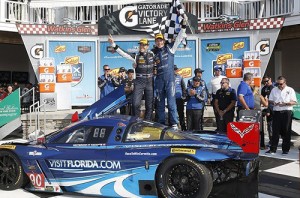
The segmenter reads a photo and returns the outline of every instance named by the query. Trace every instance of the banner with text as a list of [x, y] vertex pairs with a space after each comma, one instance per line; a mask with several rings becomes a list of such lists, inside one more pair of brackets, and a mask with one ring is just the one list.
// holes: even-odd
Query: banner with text
[[0, 127], [14, 120], [19, 117], [20, 117], [21, 113], [20, 106], [20, 89], [18, 89], [16, 90], [5, 98], [4, 100], [0, 101]]
[[96, 51], [95, 42], [91, 41], [49, 41], [49, 57], [54, 57], [56, 65], [60, 65], [67, 64], [72, 66], [72, 99], [71, 106], [80, 106], [89, 105], [93, 104], [96, 100], [96, 72]]

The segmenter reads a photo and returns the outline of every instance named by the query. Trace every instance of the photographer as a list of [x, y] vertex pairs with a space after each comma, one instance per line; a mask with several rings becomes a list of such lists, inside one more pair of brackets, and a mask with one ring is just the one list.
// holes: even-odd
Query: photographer
[[114, 90], [115, 87], [112, 81], [112, 77], [110, 73], [111, 70], [110, 69], [108, 65], [104, 65], [103, 68], [104, 74], [99, 77], [98, 80], [98, 87], [99, 87], [101, 92], [100, 95], [100, 99], [101, 99], [107, 95]]

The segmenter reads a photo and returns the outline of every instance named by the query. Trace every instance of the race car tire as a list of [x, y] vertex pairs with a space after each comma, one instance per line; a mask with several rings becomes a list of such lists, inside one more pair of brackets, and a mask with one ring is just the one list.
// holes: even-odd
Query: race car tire
[[26, 175], [25, 174], [21, 165], [21, 163], [17, 156], [12, 152], [7, 150], [0, 150], [0, 189], [3, 190], [14, 190], [24, 186], [28, 180]]
[[205, 165], [198, 163], [194, 160], [186, 157], [174, 157], [166, 160], [158, 169], [156, 173], [156, 184], [159, 197], [163, 197], [168, 198], [168, 197], [177, 198], [189, 197], [190, 198], [206, 198], [210, 193], [212, 189], [213, 183], [211, 173]]

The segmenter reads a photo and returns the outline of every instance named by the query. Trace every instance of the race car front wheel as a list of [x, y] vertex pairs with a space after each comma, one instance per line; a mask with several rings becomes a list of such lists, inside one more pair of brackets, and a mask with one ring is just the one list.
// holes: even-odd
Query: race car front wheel
[[159, 197], [186, 198], [206, 198], [211, 191], [213, 184], [212, 177], [209, 170], [202, 164], [200, 164], [191, 159], [184, 157], [175, 157], [166, 160], [159, 168], [156, 174], [156, 183]]
[[5, 150], [0, 150], [0, 189], [3, 190], [12, 190], [17, 189], [21, 187], [25, 184], [26, 178], [26, 177], [23, 171], [20, 160], [19, 160], [15, 154], [9, 151]]

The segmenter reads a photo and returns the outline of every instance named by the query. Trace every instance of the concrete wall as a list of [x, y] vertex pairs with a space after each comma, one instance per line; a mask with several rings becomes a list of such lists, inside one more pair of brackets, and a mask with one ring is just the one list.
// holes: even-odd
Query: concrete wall
[[0, 71], [10, 71], [25, 72], [29, 72], [29, 80], [32, 84], [36, 82], [35, 74], [34, 73], [24, 45], [8, 44], [4, 44], [0, 43], [0, 52], [1, 56], [0, 63]]
[[[294, 39], [290, 40], [282, 40], [277, 42], [277, 44], [276, 48], [273, 53], [269, 63], [268, 68], [266, 73], [269, 74], [274, 74], [275, 56], [275, 51], [280, 51], [282, 55], [281, 54], [282, 60], [281, 64], [282, 68], [282, 73], [281, 75], [285, 76], [287, 79], [287, 84], [295, 89], [295, 91], [296, 91], [300, 92], [300, 79], [299, 81], [300, 75], [300, 39]], [[275, 79], [278, 77], [277, 75]]]

